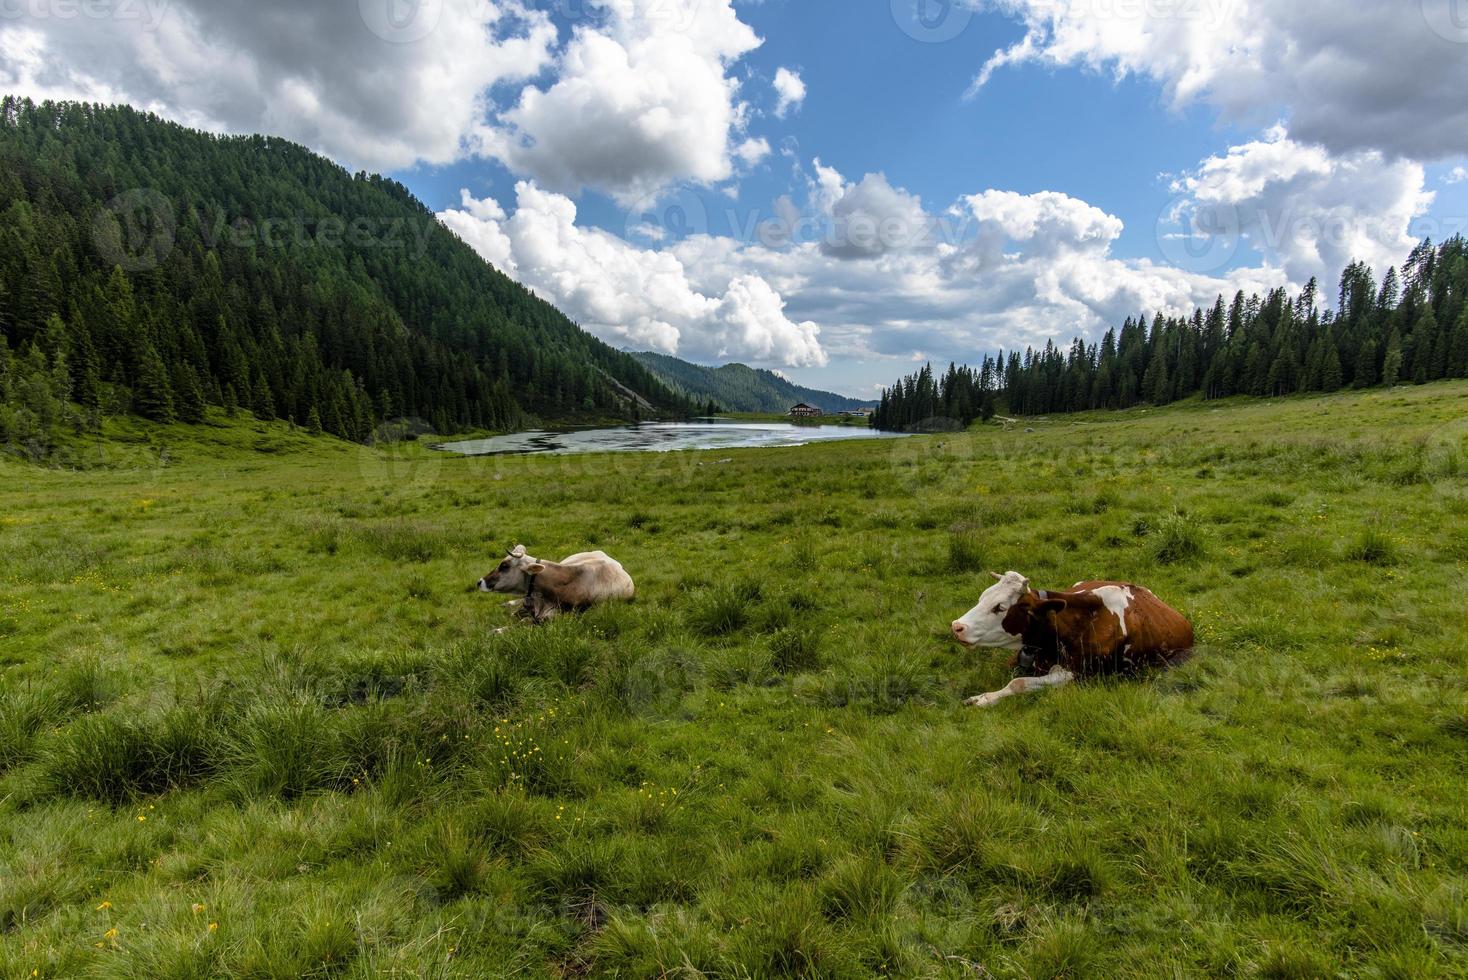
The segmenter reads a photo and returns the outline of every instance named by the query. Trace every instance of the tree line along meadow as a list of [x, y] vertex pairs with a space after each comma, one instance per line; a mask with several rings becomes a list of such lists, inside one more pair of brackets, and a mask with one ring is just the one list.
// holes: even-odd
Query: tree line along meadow
[[1001, 411], [1028, 416], [1170, 403], [1196, 395], [1208, 400], [1236, 395], [1271, 396], [1468, 378], [1468, 246], [1460, 235], [1435, 246], [1425, 240], [1412, 251], [1401, 271], [1389, 269], [1379, 286], [1369, 265], [1354, 261], [1341, 275], [1337, 308], [1321, 310], [1318, 284], [1313, 278], [1296, 297], [1280, 287], [1262, 298], [1238, 293], [1228, 305], [1221, 296], [1210, 309], [1196, 309], [1188, 317], [1142, 316], [1127, 319], [1118, 333], [1111, 329], [1098, 344], [1075, 339], [1067, 352], [1049, 341], [1043, 349], [985, 357], [979, 368], [952, 366], [939, 378], [929, 366], [895, 384], [884, 396], [872, 422], [879, 429], [900, 430], [929, 425], [933, 419], [952, 419], [965, 426]]

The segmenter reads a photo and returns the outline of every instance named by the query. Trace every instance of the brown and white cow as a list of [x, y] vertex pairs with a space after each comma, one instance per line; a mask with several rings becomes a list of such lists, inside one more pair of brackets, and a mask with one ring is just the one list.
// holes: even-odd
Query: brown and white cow
[[951, 624], [954, 637], [965, 646], [1005, 649], [1017, 654], [1012, 664], [1031, 676], [1017, 677], [1006, 688], [965, 701], [969, 706], [988, 707], [1009, 696], [1097, 676], [1130, 673], [1142, 668], [1170, 665], [1185, 656], [1194, 646], [1194, 631], [1188, 620], [1143, 587], [1121, 582], [1079, 582], [1068, 592], [1034, 591], [1025, 577], [1012, 571], [1004, 575], [990, 573], [999, 581], [985, 592], [975, 608]]
[[634, 582], [620, 563], [599, 551], [575, 554], [559, 562], [543, 561], [528, 555], [523, 545], [517, 545], [495, 569], [478, 581], [479, 591], [523, 596], [520, 612], [539, 624], [564, 612], [582, 610], [601, 602], [633, 599], [635, 592]]

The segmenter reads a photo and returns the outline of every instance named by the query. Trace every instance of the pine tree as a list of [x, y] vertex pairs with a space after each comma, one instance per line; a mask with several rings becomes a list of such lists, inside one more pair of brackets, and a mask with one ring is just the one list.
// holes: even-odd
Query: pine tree
[[1454, 378], [1468, 377], [1468, 302], [1465, 302], [1453, 331], [1448, 354], [1447, 376]]
[[1147, 370], [1143, 383], [1143, 396], [1145, 400], [1154, 405], [1164, 405], [1171, 401], [1168, 374], [1165, 356], [1160, 355], [1153, 358]]
[[11, 353], [4, 331], [0, 329], [0, 407], [10, 400], [12, 388], [13, 360]]
[[188, 424], [198, 424], [205, 420], [205, 397], [197, 372], [186, 361], [175, 365], [172, 379], [175, 407], [178, 420]]
[[1401, 339], [1398, 331], [1393, 330], [1388, 341], [1382, 373], [1382, 384], [1388, 388], [1394, 387], [1400, 379], [1403, 365], [1403, 355], [1401, 347]]
[[1378, 379], [1376, 367], [1377, 344], [1373, 338], [1368, 337], [1360, 346], [1353, 374], [1355, 388], [1367, 388], [1375, 385]]
[[83, 328], [75, 331], [73, 338], [73, 355], [70, 359], [73, 381], [73, 397], [77, 403], [94, 412], [101, 406], [101, 365], [96, 348], [92, 341], [89, 331]]
[[316, 406], [313, 404], [310, 409], [307, 421], [307, 428], [310, 434], [314, 436], [318, 436], [322, 434], [323, 428], [321, 417]]
[[276, 419], [276, 412], [275, 403], [272, 392], [266, 381], [263, 373], [257, 372], [252, 386], [251, 399], [251, 408], [256, 417], [263, 421], [270, 421]]
[[143, 417], [159, 422], [171, 422], [175, 420], [175, 406], [168, 372], [153, 344], [145, 344], [140, 356], [138, 376], [134, 390], [133, 408]]
[[1432, 379], [1432, 363], [1433, 352], [1438, 342], [1438, 329], [1435, 315], [1430, 302], [1424, 302], [1412, 332], [1411, 378], [1415, 383], [1422, 384]]
[[1243, 390], [1250, 394], [1263, 396], [1269, 393], [1269, 378], [1270, 370], [1267, 360], [1267, 356], [1261, 345], [1256, 341], [1250, 345], [1244, 362], [1243, 375]]
[[1339, 353], [1335, 343], [1327, 337], [1324, 341], [1325, 347], [1322, 364], [1320, 386], [1323, 391], [1331, 392], [1340, 390], [1344, 385], [1344, 378], [1342, 365]]

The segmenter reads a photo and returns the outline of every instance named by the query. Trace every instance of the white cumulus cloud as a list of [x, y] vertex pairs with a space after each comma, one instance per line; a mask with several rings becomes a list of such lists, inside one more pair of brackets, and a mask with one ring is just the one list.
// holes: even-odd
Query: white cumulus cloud
[[733, 176], [734, 139], [743, 121], [738, 82], [727, 69], [762, 41], [738, 18], [729, 0], [603, 0], [606, 22], [578, 27], [557, 61], [554, 80], [547, 87], [527, 86], [487, 137], [494, 154], [544, 187], [571, 194], [588, 187], [607, 192], [626, 205], [659, 192], [680, 181], [709, 185]]
[[1206, 159], [1197, 169], [1175, 181], [1174, 190], [1182, 194], [1181, 210], [1194, 216], [1207, 215], [1206, 220], [1192, 222], [1208, 233], [1237, 236], [1270, 263], [1278, 265], [1295, 281], [1335, 275], [1355, 258], [1381, 269], [1401, 262], [1416, 241], [1410, 232], [1412, 220], [1426, 213], [1435, 196], [1425, 189], [1425, 173], [1421, 164], [1387, 157], [1379, 151], [1354, 151], [1336, 156], [1320, 146], [1297, 143], [1280, 127], [1273, 127], [1263, 139], [1230, 148], [1225, 154]]
[[774, 115], [783, 119], [791, 109], [799, 107], [805, 100], [807, 93], [807, 88], [799, 73], [781, 66], [776, 72], [773, 83], [777, 98]]
[[513, 215], [464, 191], [462, 208], [444, 211], [439, 218], [491, 262], [556, 305], [591, 332], [618, 346], [656, 350], [705, 361], [739, 360], [796, 367], [825, 365], [827, 358], [815, 322], [796, 322], [786, 315], [784, 299], [765, 279], [748, 270], [735, 271], [718, 283], [692, 284], [682, 261], [672, 249], [643, 249], [600, 229], [577, 226], [577, 206], [567, 197], [522, 180], [516, 187], [517, 203]]
[[388, 1], [301, 3], [291, 0], [255, 0], [247, 4], [186, 0], [140, 0], [135, 4], [115, 4], [109, 17], [88, 16], [86, 4], [72, 5], [73, 16], [62, 16], [62, 5], [28, 5], [24, 16], [0, 18], [0, 90], [35, 97], [130, 103], [208, 130], [279, 134], [358, 167], [393, 169], [419, 162], [447, 163], [475, 151], [492, 86], [534, 76], [549, 64], [557, 34], [547, 16], [510, 0], [424, 1], [406, 21], [392, 21], [385, 12]]
[[1371, 149], [1424, 161], [1468, 154], [1468, 29], [1453, 12], [1460, 0], [1392, 0], [1347, 4], [1316, 0], [1137, 0], [985, 0], [986, 5], [1022, 21], [1027, 32], [1019, 42], [991, 57], [976, 77], [973, 90], [981, 89], [1003, 67], [1030, 62], [1142, 75], [1161, 83], [1175, 106], [1206, 100], [1235, 122], [1263, 125], [1285, 114], [1294, 138], [1341, 153]]
[[336, 0], [316, 3], [282, 0], [229, 3], [218, 0], [91, 1], [71, 4], [23, 2], [0, 18], [0, 90], [27, 96], [129, 103], [204, 129], [282, 135], [354, 167], [388, 170], [491, 156], [546, 187], [569, 192], [592, 187], [627, 203], [682, 183], [716, 185], [769, 153], [768, 144], [744, 133], [750, 113], [730, 68], [762, 42], [737, 15], [731, 0], [585, 0], [573, 29], [563, 37], [542, 6], [523, 0]]

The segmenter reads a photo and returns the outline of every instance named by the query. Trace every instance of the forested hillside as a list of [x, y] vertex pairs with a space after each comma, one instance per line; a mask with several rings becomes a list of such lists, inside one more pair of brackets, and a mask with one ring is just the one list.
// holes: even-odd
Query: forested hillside
[[555, 419], [683, 414], [690, 406], [632, 358], [587, 335], [551, 306], [486, 264], [395, 181], [346, 170], [294, 144], [267, 136], [219, 137], [194, 131], [130, 108], [5, 99], [0, 102], [0, 443], [43, 448], [58, 424], [88, 426], [105, 414], [134, 413], [157, 420], [200, 421], [207, 405], [238, 408], [361, 441], [382, 419], [419, 415], [440, 431], [517, 427], [527, 415]]
[[939, 416], [971, 422], [997, 401], [1002, 410], [1025, 415], [1164, 404], [1196, 394], [1208, 399], [1237, 395], [1272, 396], [1468, 377], [1468, 242], [1457, 236], [1436, 247], [1425, 241], [1412, 251], [1401, 271], [1388, 269], [1379, 285], [1367, 265], [1353, 262], [1342, 274], [1335, 309], [1323, 309], [1317, 283], [1313, 279], [1297, 297], [1277, 288], [1264, 297], [1237, 294], [1229, 304], [1221, 296], [1211, 309], [1197, 309], [1188, 317], [1140, 316], [1107, 333], [1098, 345], [1077, 338], [1066, 351], [1048, 342], [1045, 349], [988, 356], [977, 369], [953, 369], [940, 379], [928, 368], [899, 382], [885, 394], [872, 424], [897, 431]]
[[754, 369], [742, 364], [731, 364], [716, 368], [693, 364], [671, 356], [650, 352], [632, 354], [661, 379], [681, 393], [701, 404], [712, 401], [721, 411], [763, 413], [784, 412], [797, 403], [805, 402], [829, 412], [853, 411], [873, 404], [833, 393], [799, 386], [768, 370]]

